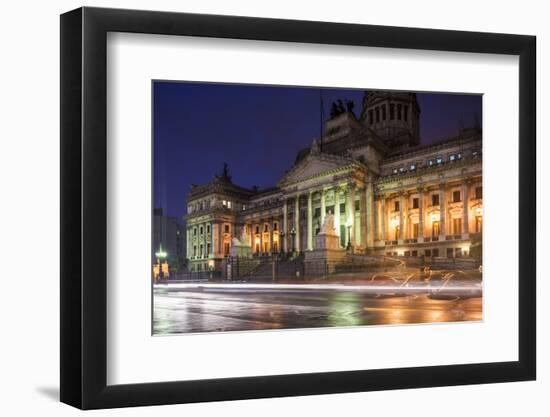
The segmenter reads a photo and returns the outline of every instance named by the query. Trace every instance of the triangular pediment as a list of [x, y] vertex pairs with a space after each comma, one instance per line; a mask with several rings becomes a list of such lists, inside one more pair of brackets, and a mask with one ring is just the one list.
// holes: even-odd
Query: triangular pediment
[[349, 158], [317, 154], [319, 155], [310, 154], [286, 173], [280, 181], [278, 186], [281, 186], [306, 180], [312, 178], [330, 174], [336, 171], [352, 166], [352, 162]]

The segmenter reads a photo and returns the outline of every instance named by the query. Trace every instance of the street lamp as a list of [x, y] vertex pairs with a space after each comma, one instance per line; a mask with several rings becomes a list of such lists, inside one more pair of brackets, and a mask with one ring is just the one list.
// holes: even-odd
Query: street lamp
[[295, 246], [295, 239], [296, 231], [293, 227], [290, 233], [292, 238], [292, 252], [294, 253], [296, 249]]
[[162, 260], [167, 258], [167, 252], [163, 251], [162, 246], [162, 244], [160, 244], [159, 247], [159, 251], [156, 252], [155, 255], [157, 258], [157, 262], [159, 266], [159, 279], [163, 279]]
[[351, 249], [351, 232], [352, 222], [350, 218], [348, 218], [346, 222], [346, 226], [348, 230], [348, 243], [346, 249], [349, 250]]

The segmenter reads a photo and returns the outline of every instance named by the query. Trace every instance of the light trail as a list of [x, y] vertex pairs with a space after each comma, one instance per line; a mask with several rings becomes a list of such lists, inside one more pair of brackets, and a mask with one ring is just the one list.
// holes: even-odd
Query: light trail
[[238, 283], [204, 283], [200, 284], [194, 283], [178, 283], [156, 284], [154, 288], [160, 290], [164, 289], [171, 290], [188, 290], [201, 291], [216, 290], [229, 292], [234, 291], [240, 291], [244, 292], [255, 291], [307, 291], [311, 290], [328, 291], [362, 292], [377, 293], [404, 293], [427, 292], [440, 292], [444, 287], [446, 292], [481, 292], [482, 287], [480, 283], [462, 283], [459, 285], [449, 285], [450, 278], [437, 287], [433, 285], [433, 282], [428, 285], [424, 283], [410, 284], [404, 288], [402, 282], [398, 285], [390, 284], [383, 285], [375, 284], [368, 285], [360, 284], [282, 284]]

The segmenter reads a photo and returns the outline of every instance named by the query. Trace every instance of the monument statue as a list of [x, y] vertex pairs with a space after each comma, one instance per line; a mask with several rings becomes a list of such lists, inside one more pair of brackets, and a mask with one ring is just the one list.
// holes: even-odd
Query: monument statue
[[246, 225], [243, 225], [243, 226], [240, 238], [239, 239], [241, 244], [243, 245], [247, 245], [248, 240], [248, 236], [246, 230]]
[[334, 216], [330, 210], [329, 211], [326, 216], [320, 232], [324, 234], [331, 235], [336, 234], [336, 230], [334, 224]]
[[243, 227], [240, 238], [233, 237], [232, 241], [232, 245], [230, 249], [230, 256], [233, 257], [247, 257], [247, 258], [251, 256], [251, 248], [248, 243], [248, 240], [246, 231], [246, 227], [244, 224]]

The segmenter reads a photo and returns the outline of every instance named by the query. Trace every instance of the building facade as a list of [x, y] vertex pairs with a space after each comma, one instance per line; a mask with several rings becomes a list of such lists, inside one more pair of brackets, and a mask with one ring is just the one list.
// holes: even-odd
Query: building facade
[[294, 164], [273, 188], [263, 190], [243, 188], [233, 183], [227, 167], [208, 184], [193, 186], [188, 196], [186, 238], [188, 266], [191, 271], [217, 270], [228, 255], [234, 238], [245, 239], [255, 257], [275, 254], [298, 254], [315, 249], [315, 239], [327, 213], [333, 213], [340, 246], [352, 252], [398, 256], [456, 257], [469, 256], [472, 242], [481, 238], [483, 220], [482, 181], [482, 133], [479, 127], [462, 129], [456, 136], [425, 146], [420, 141], [419, 116], [421, 111], [414, 93], [397, 93], [370, 91], [365, 93], [361, 115], [357, 118], [351, 109], [335, 108], [325, 125], [322, 137], [313, 140], [311, 147], [300, 151]]
[[153, 211], [153, 223], [152, 236], [151, 257], [153, 265], [157, 260], [156, 253], [161, 250], [166, 253], [167, 259], [171, 267], [175, 268], [184, 266], [187, 256], [187, 251], [185, 246], [186, 242], [186, 228], [177, 222], [177, 218], [172, 216], [166, 216], [163, 212], [162, 208], [155, 208]]

